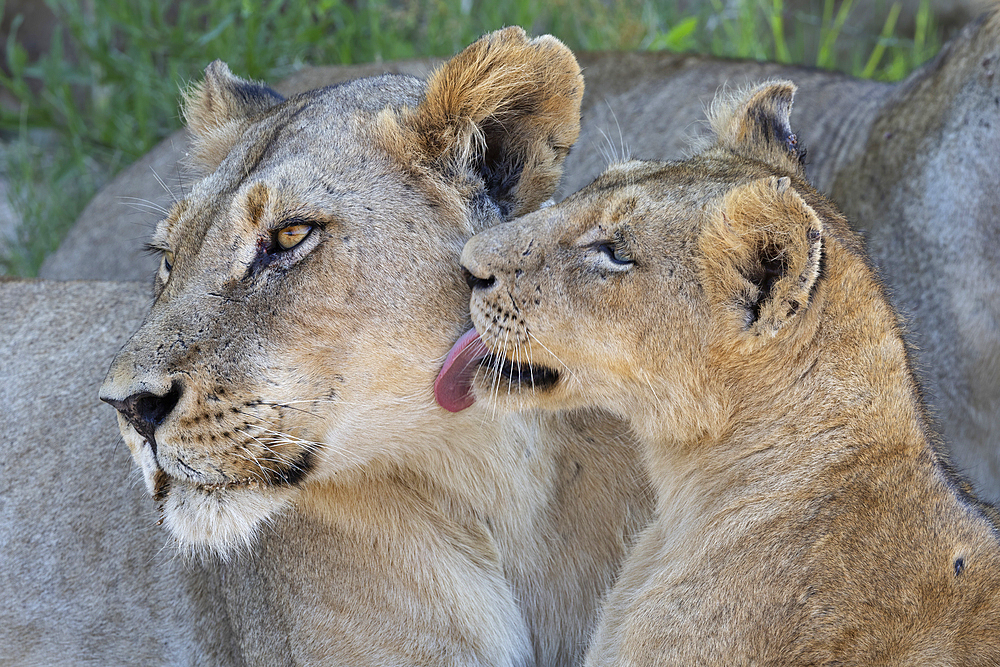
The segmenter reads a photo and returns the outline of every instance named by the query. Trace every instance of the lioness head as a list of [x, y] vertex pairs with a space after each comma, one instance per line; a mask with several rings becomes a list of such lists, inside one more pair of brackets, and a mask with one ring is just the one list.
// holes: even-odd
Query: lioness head
[[808, 326], [811, 291], [821, 267], [824, 228], [813, 206], [826, 206], [802, 178], [801, 155], [787, 121], [795, 86], [781, 82], [761, 85], [742, 96], [718, 104], [712, 114], [715, 143], [689, 161], [661, 163], [632, 161], [612, 166], [591, 185], [557, 205], [476, 235], [465, 247], [462, 258], [473, 291], [471, 310], [477, 333], [462, 338], [462, 352], [474, 372], [473, 395], [507, 407], [540, 406], [562, 409], [597, 404], [636, 420], [638, 403], [651, 404], [649, 428], [674, 434], [679, 440], [713, 427], [711, 416], [725, 414], [726, 388], [734, 364], [765, 363], [754, 352], [799, 326]]
[[466, 427], [435, 405], [430, 389], [441, 360], [467, 316], [467, 288], [457, 262], [462, 245], [473, 232], [538, 207], [555, 189], [565, 157], [578, 132], [582, 79], [573, 55], [553, 37], [528, 40], [521, 29], [509, 28], [484, 37], [441, 68], [428, 81], [386, 74], [283, 99], [265, 86], [236, 78], [221, 61], [207, 67], [205, 80], [187, 95], [185, 113], [193, 139], [192, 160], [207, 173], [158, 225], [150, 245], [162, 254], [151, 313], [112, 364], [100, 396], [118, 410], [121, 429], [150, 491], [162, 504], [165, 522], [182, 544], [225, 549], [250, 539], [256, 525], [293, 501], [299, 489], [314, 481], [389, 470], [399, 461], [431, 455], [443, 436]]

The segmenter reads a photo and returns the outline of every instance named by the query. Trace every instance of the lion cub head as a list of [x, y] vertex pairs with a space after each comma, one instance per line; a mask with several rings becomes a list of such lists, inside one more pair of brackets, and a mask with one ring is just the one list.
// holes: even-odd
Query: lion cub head
[[260, 522], [294, 501], [298, 489], [315, 481], [364, 474], [430, 455], [444, 434], [465, 428], [435, 406], [430, 389], [441, 359], [467, 317], [467, 288], [457, 263], [462, 245], [473, 232], [536, 208], [555, 190], [563, 161], [578, 133], [582, 78], [572, 53], [551, 36], [528, 40], [521, 29], [511, 28], [488, 35], [448, 62], [428, 80], [389, 75], [350, 82], [283, 99], [265, 86], [236, 78], [221, 61], [207, 67], [205, 80], [187, 94], [185, 113], [193, 139], [191, 160], [206, 173], [157, 227], [150, 246], [162, 254], [151, 314], [114, 361], [100, 395], [118, 410], [121, 429], [151, 493], [163, 503], [165, 522], [182, 543], [224, 550], [249, 539]]
[[811, 290], [821, 269], [824, 226], [810, 202], [818, 197], [803, 180], [800, 153], [787, 122], [794, 86], [787, 82], [759, 86], [736, 103], [717, 105], [713, 121], [717, 142], [689, 161], [666, 163], [632, 161], [612, 166], [591, 185], [555, 206], [474, 236], [461, 256], [473, 289], [471, 309], [478, 336], [470, 334], [460, 342], [469, 394], [511, 407], [540, 405], [557, 409], [599, 404], [635, 419], [637, 401], [652, 404], [650, 429], [674, 433], [679, 439], [711, 427], [710, 416], [724, 411], [724, 388], [733, 363], [750, 363], [751, 352], [773, 338], [793, 336], [799, 327], [810, 325]]

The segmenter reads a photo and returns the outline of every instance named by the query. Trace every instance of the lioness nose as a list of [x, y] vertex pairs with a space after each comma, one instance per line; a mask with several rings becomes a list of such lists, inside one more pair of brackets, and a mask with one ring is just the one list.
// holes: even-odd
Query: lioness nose
[[149, 392], [142, 392], [134, 394], [122, 400], [107, 398], [101, 398], [114, 407], [150, 445], [155, 453], [156, 449], [156, 444], [154, 436], [156, 428], [160, 426], [176, 405], [181, 395], [181, 387], [179, 383], [174, 382], [167, 394], [159, 395]]
[[487, 278], [480, 278], [464, 267], [463, 266], [463, 271], [466, 281], [470, 288], [474, 290], [479, 289], [486, 289], [492, 286], [495, 282], [495, 276], [491, 275]]

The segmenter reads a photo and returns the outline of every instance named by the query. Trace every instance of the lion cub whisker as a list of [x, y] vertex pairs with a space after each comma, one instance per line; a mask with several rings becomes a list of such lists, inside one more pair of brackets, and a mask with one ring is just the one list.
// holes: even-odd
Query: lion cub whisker
[[529, 328], [525, 332], [529, 338], [537, 343], [557, 362], [561, 365], [563, 371], [565, 371], [570, 376], [575, 375], [573, 371], [558, 355], [554, 353], [539, 340]]

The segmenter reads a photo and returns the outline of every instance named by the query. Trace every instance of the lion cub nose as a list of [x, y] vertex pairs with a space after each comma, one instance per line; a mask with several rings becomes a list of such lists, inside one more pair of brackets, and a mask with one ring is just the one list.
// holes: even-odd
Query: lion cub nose
[[464, 276], [467, 283], [472, 290], [483, 289], [487, 289], [492, 286], [496, 280], [494, 275], [491, 275], [487, 278], [478, 277], [469, 270], [463, 266], [462, 266]]
[[156, 453], [155, 430], [163, 422], [177, 404], [181, 395], [180, 383], [174, 382], [168, 392], [162, 395], [158, 395], [150, 392], [141, 392], [133, 394], [122, 400], [102, 397], [102, 400], [113, 406], [151, 446]]

